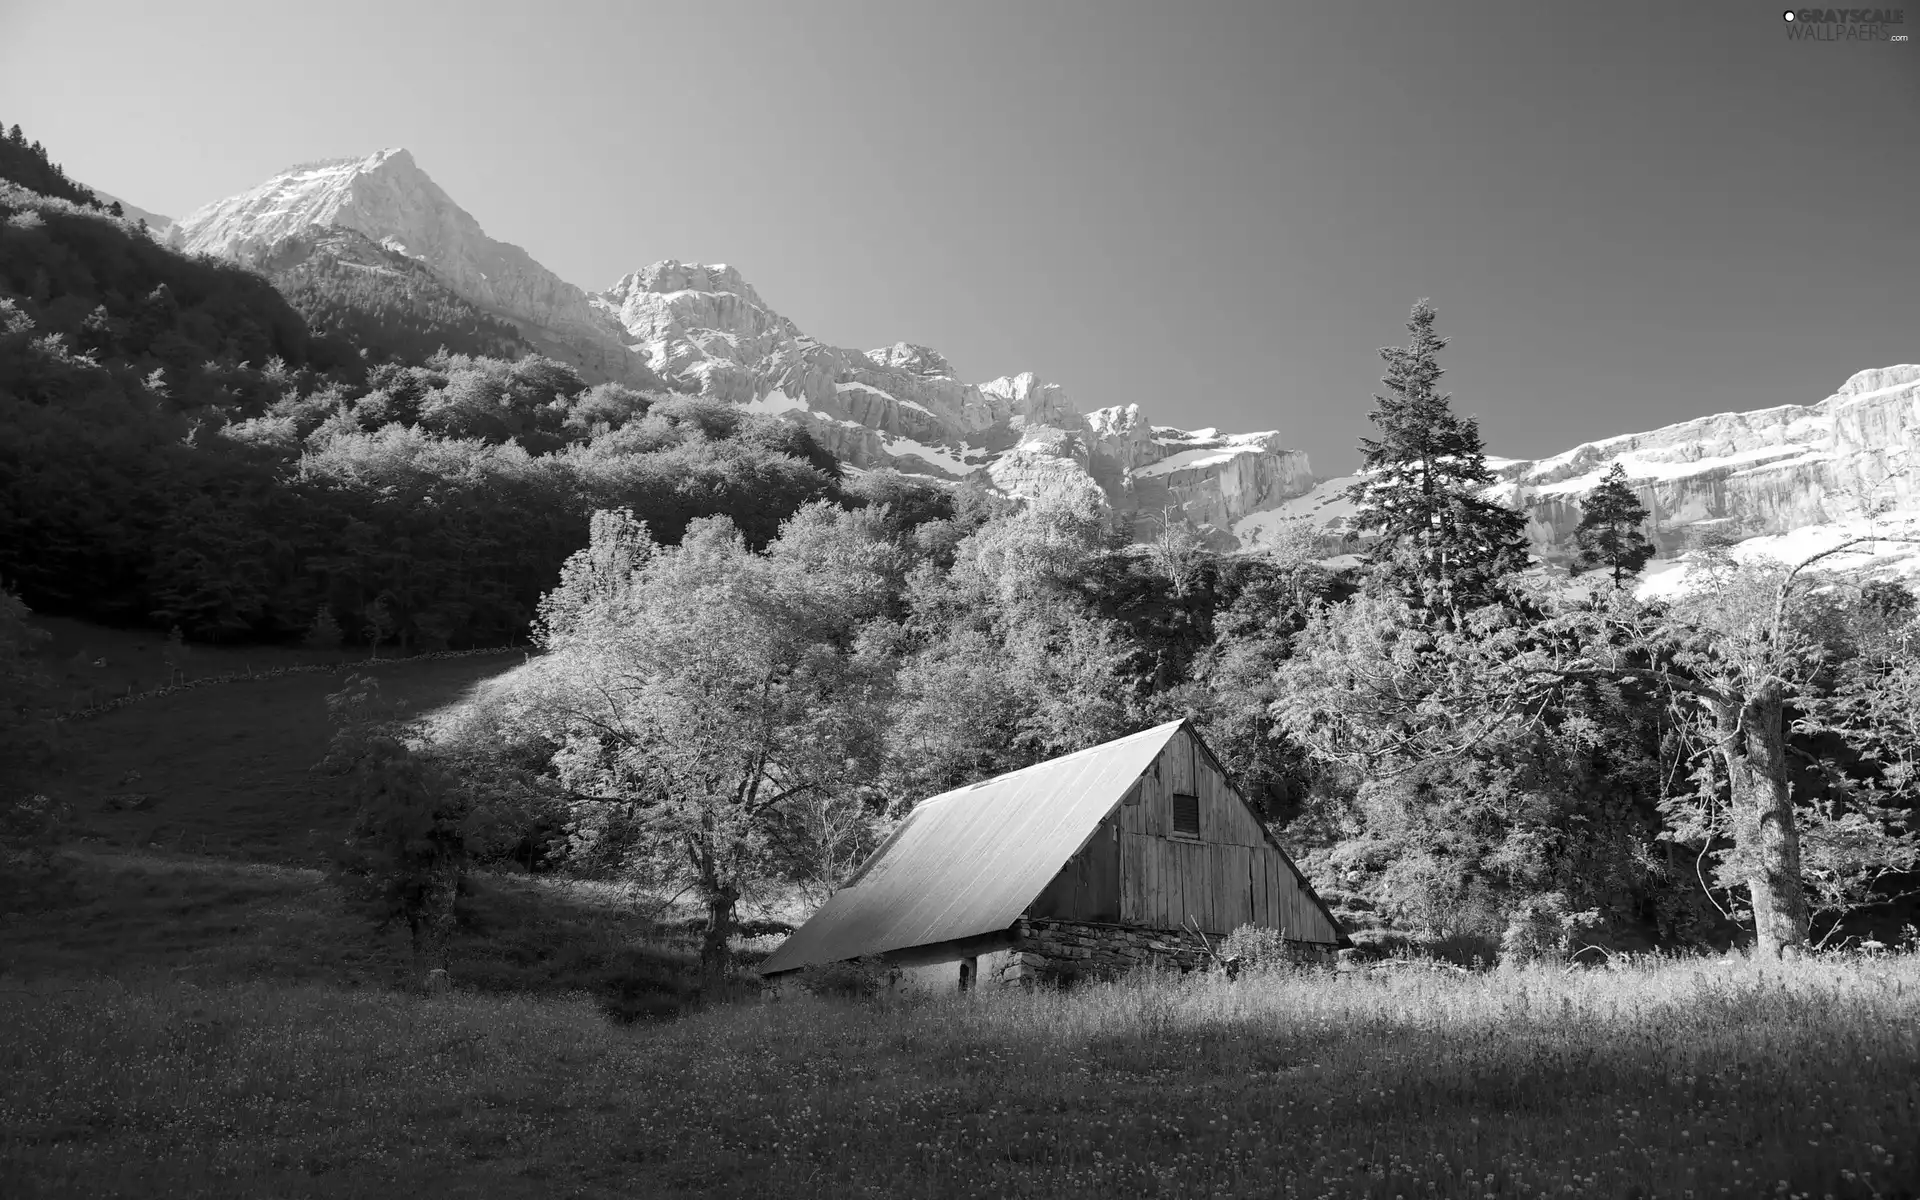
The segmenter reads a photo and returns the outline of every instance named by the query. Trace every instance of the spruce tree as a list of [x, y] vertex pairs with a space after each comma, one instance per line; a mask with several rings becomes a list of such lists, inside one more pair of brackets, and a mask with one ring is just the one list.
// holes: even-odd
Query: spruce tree
[[1418, 604], [1435, 605], [1453, 613], [1489, 599], [1499, 578], [1527, 565], [1523, 515], [1479, 494], [1496, 479], [1485, 464], [1484, 448], [1475, 418], [1458, 416], [1435, 386], [1443, 373], [1436, 356], [1449, 340], [1434, 332], [1435, 308], [1424, 298], [1414, 305], [1407, 326], [1412, 336], [1407, 346], [1380, 349], [1388, 368], [1371, 417], [1381, 436], [1362, 440], [1362, 477], [1345, 494], [1361, 508], [1354, 521], [1356, 530], [1379, 536], [1368, 557], [1373, 564], [1403, 563], [1413, 577], [1404, 581]]
[[344, 642], [344, 632], [328, 606], [321, 605], [303, 640], [310, 649], [330, 651], [340, 648]]
[[1616, 462], [1582, 503], [1582, 520], [1574, 535], [1577, 551], [1573, 573], [1604, 567], [1610, 572], [1615, 589], [1622, 587], [1625, 580], [1638, 574], [1654, 553], [1654, 546], [1640, 529], [1650, 514], [1627, 483], [1623, 466]]

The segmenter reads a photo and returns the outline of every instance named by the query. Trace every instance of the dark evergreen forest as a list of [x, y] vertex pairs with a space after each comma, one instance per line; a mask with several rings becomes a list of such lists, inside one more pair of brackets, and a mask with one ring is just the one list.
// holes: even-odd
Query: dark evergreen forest
[[20, 126], [15, 124], [0, 137], [0, 178], [15, 183], [31, 191], [87, 207], [100, 207], [98, 200], [89, 189], [67, 178], [62, 166], [52, 161], [48, 152], [37, 140], [29, 142]]

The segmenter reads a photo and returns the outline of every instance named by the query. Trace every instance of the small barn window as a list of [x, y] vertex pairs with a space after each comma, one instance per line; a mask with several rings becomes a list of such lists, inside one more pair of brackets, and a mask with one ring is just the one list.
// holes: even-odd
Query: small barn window
[[1199, 801], [1197, 795], [1175, 793], [1172, 797], [1173, 832], [1178, 835], [1198, 837], [1200, 833]]

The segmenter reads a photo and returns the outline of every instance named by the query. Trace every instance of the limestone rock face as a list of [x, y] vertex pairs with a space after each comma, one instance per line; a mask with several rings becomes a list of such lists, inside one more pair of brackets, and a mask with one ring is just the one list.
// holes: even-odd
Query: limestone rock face
[[1664, 552], [1678, 549], [1690, 528], [1717, 525], [1744, 537], [1786, 534], [1800, 529], [1861, 518], [1877, 507], [1892, 515], [1920, 512], [1916, 467], [1920, 469], [1920, 366], [1905, 365], [1859, 372], [1831, 396], [1814, 404], [1717, 415], [1587, 444], [1547, 459], [1499, 464], [1499, 494], [1530, 514], [1529, 534], [1542, 555], [1561, 553], [1580, 520], [1580, 501], [1612, 464], [1619, 461], [1652, 514], [1651, 533]]
[[182, 248], [249, 262], [314, 224], [350, 229], [430, 267], [455, 293], [482, 310], [514, 323], [533, 345], [577, 365], [589, 377], [646, 384], [650, 378], [626, 348], [620, 328], [591, 303], [583, 291], [554, 275], [519, 247], [489, 238], [477, 222], [424, 173], [405, 149], [386, 149], [362, 159], [336, 159], [297, 165], [245, 193], [202, 207], [179, 221], [174, 231]]
[[892, 346], [868, 351], [866, 356], [878, 366], [895, 368], [927, 378], [951, 378], [953, 373], [946, 359], [928, 347], [899, 342]]
[[624, 277], [592, 302], [621, 325], [630, 343], [670, 386], [802, 422], [825, 447], [856, 468], [888, 467], [949, 480], [975, 478], [1009, 494], [1032, 499], [1085, 500], [1107, 506], [1116, 524], [1153, 537], [1165, 519], [1192, 524], [1214, 545], [1233, 548], [1232, 522], [1298, 495], [1313, 484], [1306, 456], [1284, 448], [1275, 433], [1223, 436], [1210, 429], [1192, 433], [1151, 425], [1137, 405], [1082, 413], [1061, 386], [1027, 371], [974, 385], [958, 380], [946, 359], [932, 348], [905, 342], [862, 352], [820, 344], [780, 317], [732, 267], [665, 261]]
[[[1585, 444], [1547, 458], [1529, 460], [1488, 459], [1499, 481], [1486, 493], [1526, 512], [1533, 552], [1545, 562], [1565, 562], [1582, 515], [1581, 502], [1617, 462], [1651, 514], [1647, 531], [1660, 552], [1653, 579], [1684, 564], [1684, 553], [1695, 531], [1711, 528], [1741, 539], [1742, 552], [1795, 560], [1849, 536], [1873, 531], [1920, 533], [1920, 365], [1910, 364], [1860, 371], [1818, 403], [1719, 414]], [[1275, 537], [1291, 518], [1303, 519], [1329, 546], [1350, 530], [1354, 507], [1340, 495], [1357, 477], [1331, 479], [1277, 507], [1238, 520], [1233, 528], [1244, 545]], [[1920, 574], [1920, 548], [1888, 543], [1874, 550], [1888, 574]]]

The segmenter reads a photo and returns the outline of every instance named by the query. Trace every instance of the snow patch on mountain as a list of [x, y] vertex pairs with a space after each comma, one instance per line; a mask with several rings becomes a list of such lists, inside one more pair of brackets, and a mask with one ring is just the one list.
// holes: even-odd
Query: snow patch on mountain
[[[1920, 535], [1920, 365], [1904, 364], [1858, 372], [1827, 398], [1810, 405], [1785, 405], [1744, 413], [1722, 413], [1593, 442], [1542, 459], [1487, 458], [1498, 479], [1484, 494], [1526, 512], [1532, 553], [1548, 562], [1566, 562], [1581, 515], [1581, 502], [1616, 463], [1651, 514], [1646, 530], [1660, 552], [1642, 589], [1660, 595], [1685, 586], [1694, 535], [1711, 529], [1739, 538], [1736, 555], [1796, 561], [1852, 537], [1876, 532]], [[1233, 533], [1245, 547], [1270, 543], [1296, 520], [1305, 520], [1329, 552], [1352, 533], [1356, 506], [1343, 495], [1359, 475], [1322, 481], [1302, 495], [1236, 522]], [[1878, 574], [1920, 577], [1920, 546], [1884, 542], [1848, 557]]]
[[180, 248], [192, 253], [207, 253], [252, 263], [275, 246], [315, 225], [353, 229], [371, 240], [428, 266], [452, 291], [481, 310], [511, 322], [536, 348], [573, 363], [590, 379], [618, 379], [645, 385], [652, 377], [627, 349], [622, 329], [588, 302], [586, 294], [540, 265], [520, 247], [487, 237], [478, 222], [421, 170], [407, 150], [393, 147], [362, 158], [329, 159], [295, 165], [248, 191], [205, 206], [181, 219], [176, 228]]
[[[1732, 547], [1730, 553], [1738, 561], [1796, 564], [1854, 538], [1896, 534], [1920, 538], [1920, 520], [1895, 518], [1875, 520], [1855, 519], [1803, 527], [1780, 534], [1767, 534], [1749, 538]], [[1870, 577], [1920, 580], [1920, 544], [1879, 539], [1849, 549], [1818, 564], [1818, 568], [1855, 571]], [[1669, 597], [1685, 591], [1699, 566], [1696, 554], [1684, 553], [1676, 557], [1653, 561], [1636, 591], [1642, 597]]]

